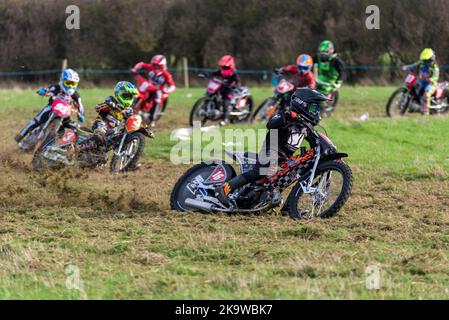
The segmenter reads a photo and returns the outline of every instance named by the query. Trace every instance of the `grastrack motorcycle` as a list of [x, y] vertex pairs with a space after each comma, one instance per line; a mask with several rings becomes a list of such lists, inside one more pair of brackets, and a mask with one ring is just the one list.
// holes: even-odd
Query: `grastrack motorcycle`
[[[41, 132], [45, 125], [45, 123], [38, 126], [26, 134], [22, 140], [18, 144], [19, 149], [25, 152], [33, 152], [36, 145], [38, 141], [38, 138]], [[60, 130], [64, 131], [64, 127], [71, 123], [70, 117], [63, 117], [62, 126], [61, 124]], [[54, 101], [57, 99], [64, 99], [63, 96], [57, 95], [59, 96], [50, 96], [49, 100], [49, 104], [53, 105]], [[75, 111], [78, 112], [78, 108], [75, 102], [68, 102], [71, 107], [71, 111]], [[75, 105], [72, 107], [72, 103]]]
[[[338, 89], [334, 89], [329, 93], [327, 94], [328, 100], [329, 101], [324, 102], [321, 108], [320, 114], [322, 118], [326, 118], [330, 117], [337, 106], [339, 98], [339, 93]], [[323, 93], [321, 89], [321, 88], [330, 86], [330, 84], [326, 82], [323, 82], [319, 80], [317, 80], [317, 90]]]
[[[201, 163], [188, 170], [177, 182], [171, 194], [171, 208], [178, 211], [192, 211], [238, 213], [259, 213], [283, 205], [282, 192], [296, 183], [288, 195], [284, 208], [290, 215], [305, 218], [319, 217], [324, 218], [333, 217], [343, 206], [348, 199], [352, 188], [352, 173], [350, 168], [342, 159], [349, 156], [344, 153], [339, 153], [333, 143], [323, 134], [316, 131], [305, 119], [300, 128], [300, 145], [307, 134], [311, 139], [310, 148], [301, 147], [301, 154], [293, 157], [280, 165], [274, 175], [266, 176], [257, 182], [248, 184], [236, 190], [230, 194], [229, 198], [232, 205], [226, 208], [215, 196], [215, 188], [236, 176], [234, 168], [228, 163], [222, 160], [211, 163]], [[234, 152], [227, 152], [239, 165], [242, 173], [252, 169], [257, 162], [257, 155], [248, 153]]]
[[285, 79], [281, 79], [275, 89], [273, 96], [263, 101], [253, 114], [251, 118], [251, 123], [266, 123], [273, 114], [277, 112], [282, 110], [288, 106], [290, 99], [292, 95], [295, 91], [295, 86], [291, 83]]
[[163, 93], [161, 98], [162, 100], [162, 104], [159, 104], [154, 101], [155, 96], [145, 100], [145, 95], [144, 93], [147, 87], [152, 85], [149, 79], [148, 81], [143, 83], [138, 87], [139, 93], [134, 106], [135, 113], [140, 115], [143, 119], [144, 123], [149, 125], [153, 122], [157, 122], [163, 116], [168, 103], [168, 94]]
[[[189, 119], [190, 126], [193, 126], [193, 122], [197, 121], [201, 123], [201, 127], [205, 125], [207, 121], [217, 121], [221, 119], [224, 111], [224, 102], [220, 93], [221, 86], [226, 85], [225, 81], [216, 77], [213, 77], [209, 79], [205, 96], [199, 99], [192, 108]], [[246, 87], [241, 87], [233, 90], [233, 95], [229, 106], [230, 110], [229, 115], [231, 123], [239, 123], [248, 121], [250, 118], [253, 106], [253, 100], [248, 88]], [[208, 76], [204, 74], [199, 74], [199, 78], [205, 78]]]
[[101, 147], [85, 152], [75, 153], [76, 145], [84, 141], [93, 137], [93, 132], [89, 129], [72, 122], [63, 132], [59, 131], [61, 124], [61, 119], [70, 116], [70, 111], [63, 101], [59, 101], [60, 107], [55, 112], [55, 116], [51, 116], [40, 136], [38, 146], [37, 144], [32, 163], [35, 170], [40, 170], [46, 168], [59, 168], [65, 166], [72, 166], [76, 164], [83, 168], [89, 168], [101, 166], [107, 163], [109, 158], [108, 153], [110, 150], [114, 150], [110, 165], [110, 171], [114, 173], [132, 170], [137, 165], [138, 161], [144, 150], [145, 142], [144, 136], [152, 138], [153, 134], [142, 122], [141, 116], [137, 115], [132, 115], [126, 119], [125, 124], [117, 127], [106, 134], [105, 142]]
[[[389, 99], [386, 108], [386, 112], [387, 116], [392, 118], [404, 116], [408, 113], [421, 113], [421, 105], [420, 100], [422, 96], [421, 88], [417, 84], [418, 78], [414, 73], [409, 72], [406, 77], [402, 86], [393, 93]], [[436, 90], [431, 99], [430, 114], [443, 114], [449, 112], [449, 93], [447, 89], [449, 85], [449, 82], [442, 82], [437, 84]]]

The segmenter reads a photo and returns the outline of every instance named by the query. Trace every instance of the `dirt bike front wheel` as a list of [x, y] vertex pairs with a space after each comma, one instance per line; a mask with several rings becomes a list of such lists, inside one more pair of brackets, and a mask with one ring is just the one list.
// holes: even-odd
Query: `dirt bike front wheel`
[[333, 91], [330, 98], [331, 100], [324, 104], [324, 110], [322, 110], [321, 116], [322, 118], [326, 118], [330, 117], [336, 108], [338, 103], [339, 97], [339, 92], [337, 91]]
[[40, 126], [28, 132], [25, 136], [18, 144], [19, 149], [25, 152], [32, 152], [37, 142], [37, 138], [40, 132], [41, 128]]
[[202, 97], [204, 98], [201, 98], [196, 102], [192, 108], [189, 119], [189, 125], [193, 127], [193, 122], [199, 121], [201, 124], [201, 126], [204, 126], [208, 119], [206, 110], [208, 102], [209, 104], [210, 99], [206, 97]]
[[130, 135], [126, 140], [123, 146], [121, 154], [119, 155], [114, 154], [111, 160], [110, 167], [110, 173], [119, 173], [131, 170], [137, 167], [138, 161], [143, 153], [145, 144], [145, 138], [143, 134], [139, 132]]
[[163, 114], [164, 107], [163, 105], [155, 104], [154, 107], [155, 108], [154, 112], [153, 121], [159, 121]]
[[325, 218], [330, 218], [336, 215], [349, 198], [353, 181], [351, 169], [347, 164], [342, 161], [327, 161], [318, 165], [314, 179], [311, 188], [314, 191], [310, 193], [304, 193], [300, 183], [293, 188], [288, 198], [288, 207], [290, 216], [294, 218], [312, 218], [316, 217]]
[[406, 88], [399, 88], [392, 94], [388, 101], [386, 108], [386, 113], [388, 117], [393, 118], [404, 116], [409, 106], [410, 102], [410, 97]]
[[54, 118], [48, 125], [41, 139], [37, 139], [36, 143], [34, 147], [34, 152], [32, 162], [33, 169], [37, 172], [46, 168], [55, 168], [58, 166], [55, 162], [45, 158], [43, 155], [43, 153], [47, 147], [55, 143], [57, 139], [57, 134], [62, 124], [62, 120], [58, 118]]
[[272, 114], [274, 114], [277, 110], [278, 103], [277, 102], [275, 98], [271, 97], [263, 101], [253, 114], [251, 118], [251, 122], [256, 124], [263, 123], [267, 123]]

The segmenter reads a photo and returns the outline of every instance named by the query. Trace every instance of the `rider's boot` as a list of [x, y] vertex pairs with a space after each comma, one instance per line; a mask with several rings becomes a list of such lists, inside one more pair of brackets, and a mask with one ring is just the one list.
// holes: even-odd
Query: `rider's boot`
[[300, 208], [299, 208], [297, 213], [293, 213], [289, 212], [289, 215], [291, 219], [296, 220], [300, 220], [309, 214], [308, 210], [307, 210]]
[[25, 137], [20, 134], [17, 134], [14, 138], [14, 140], [18, 143], [22, 142], [20, 141]]
[[247, 179], [244, 175], [238, 175], [222, 185], [219, 186], [215, 188], [215, 195], [219, 201], [227, 207], [231, 207], [231, 204], [228, 197], [231, 192], [247, 184], [252, 181]]
[[14, 140], [18, 143], [20, 143], [27, 134], [36, 127], [38, 126], [38, 122], [33, 118], [27, 124], [14, 138]]
[[421, 113], [426, 116], [430, 115], [431, 95], [430, 97], [430, 95], [426, 93], [423, 98]]
[[224, 110], [221, 118], [220, 125], [220, 126], [224, 126], [228, 124], [229, 124], [229, 115], [230, 103], [229, 101], [225, 101], [224, 104]]
[[231, 191], [231, 187], [228, 182], [227, 182], [222, 185], [215, 188], [215, 196], [221, 203], [227, 207], [230, 207], [231, 205], [228, 196]]

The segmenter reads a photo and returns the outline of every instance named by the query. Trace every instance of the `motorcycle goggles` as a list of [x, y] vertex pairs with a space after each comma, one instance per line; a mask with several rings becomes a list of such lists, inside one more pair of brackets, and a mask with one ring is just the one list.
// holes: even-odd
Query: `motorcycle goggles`
[[63, 83], [66, 88], [76, 88], [78, 86], [78, 82], [70, 80], [64, 80]]
[[328, 61], [330, 58], [331, 54], [327, 53], [320, 53], [319, 56], [321, 61]]
[[310, 66], [304, 66], [298, 65], [297, 68], [298, 72], [302, 73], [306, 73], [310, 70]]
[[121, 99], [126, 100], [124, 101], [133, 100], [134, 96], [132, 93], [123, 93], [121, 94], [120, 95]]
[[321, 109], [319, 104], [309, 104], [307, 107], [307, 108], [309, 112], [317, 114], [320, 113], [320, 109]]

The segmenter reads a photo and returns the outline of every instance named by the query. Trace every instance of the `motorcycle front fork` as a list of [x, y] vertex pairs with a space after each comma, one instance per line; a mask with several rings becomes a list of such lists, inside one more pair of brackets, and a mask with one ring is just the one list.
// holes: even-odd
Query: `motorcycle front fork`
[[123, 135], [118, 148], [115, 150], [115, 154], [116, 156], [120, 156], [124, 153], [122, 151], [124, 143], [126, 139], [127, 135], [126, 131]]

